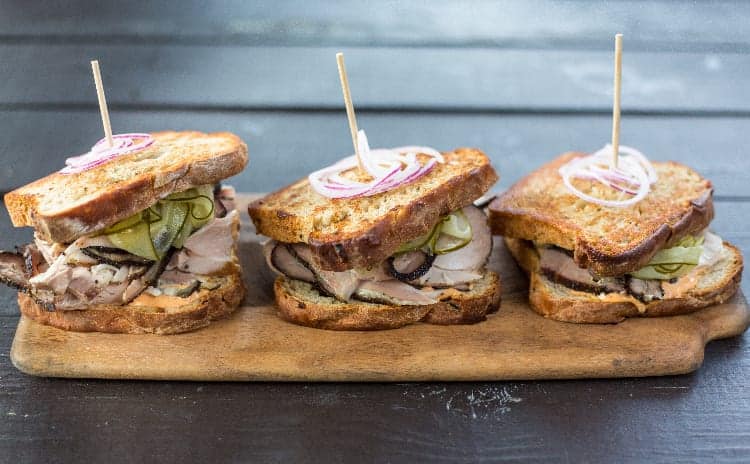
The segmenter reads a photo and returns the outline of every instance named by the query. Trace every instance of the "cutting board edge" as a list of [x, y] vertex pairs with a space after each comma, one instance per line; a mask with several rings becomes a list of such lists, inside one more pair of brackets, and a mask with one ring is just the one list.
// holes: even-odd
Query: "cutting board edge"
[[245, 382], [250, 381], [309, 382], [384, 382], [467, 381], [558, 380], [609, 378], [637, 378], [687, 374], [700, 368], [703, 363], [706, 345], [713, 340], [743, 334], [750, 321], [750, 309], [745, 305], [741, 305], [744, 310], [742, 319], [744, 326], [733, 335], [709, 334], [709, 329], [696, 334], [689, 346], [668, 368], [649, 366], [647, 360], [643, 363], [627, 361], [623, 364], [614, 362], [610, 366], [603, 363], [589, 365], [584, 368], [560, 368], [542, 373], [538, 372], [519, 370], [513, 373], [501, 372], [477, 374], [474, 370], [470, 369], [439, 373], [417, 373], [395, 375], [384, 372], [349, 372], [343, 371], [321, 375], [299, 373], [235, 371], [218, 377], [208, 369], [199, 373], [164, 373], [145, 371], [127, 373], [92, 369], [86, 366], [70, 370], [70, 366], [45, 360], [43, 355], [35, 354], [33, 348], [24, 346], [25, 340], [18, 334], [37, 323], [22, 316], [16, 331], [10, 353], [11, 362], [17, 369], [25, 374], [38, 377], [134, 380], [211, 381]]

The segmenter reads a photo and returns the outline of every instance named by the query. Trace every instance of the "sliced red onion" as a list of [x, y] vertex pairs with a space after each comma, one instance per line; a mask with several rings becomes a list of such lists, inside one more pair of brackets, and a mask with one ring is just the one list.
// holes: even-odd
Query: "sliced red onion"
[[149, 134], [145, 133], [130, 133], [128, 134], [117, 134], [112, 136], [113, 142], [113, 147], [106, 146], [106, 139], [102, 139], [95, 144], [88, 153], [66, 159], [66, 166], [59, 171], [63, 174], [70, 174], [79, 173], [88, 170], [105, 163], [119, 156], [146, 148], [151, 145], [154, 141], [153, 137]]
[[[410, 183], [431, 171], [438, 162], [443, 164], [444, 158], [440, 153], [430, 147], [410, 146], [388, 149], [370, 149], [365, 131], [359, 130], [357, 139], [358, 149], [362, 162], [362, 166], [373, 179], [369, 182], [361, 182], [343, 177], [342, 173], [358, 166], [358, 161], [356, 155], [345, 158], [335, 164], [312, 173], [308, 177], [310, 184], [314, 190], [320, 194], [330, 198], [351, 198], [371, 196]], [[432, 158], [421, 166], [417, 157], [418, 153]]]
[[[656, 171], [646, 157], [638, 151], [630, 147], [620, 146], [620, 153], [617, 169], [611, 166], [612, 145], [606, 145], [605, 147], [589, 156], [575, 158], [558, 169], [566, 187], [575, 195], [583, 200], [604, 206], [613, 207], [626, 207], [639, 202], [647, 196], [651, 186], [658, 178]], [[621, 200], [607, 200], [589, 195], [576, 188], [570, 180], [574, 178], [594, 180], [632, 197]]]

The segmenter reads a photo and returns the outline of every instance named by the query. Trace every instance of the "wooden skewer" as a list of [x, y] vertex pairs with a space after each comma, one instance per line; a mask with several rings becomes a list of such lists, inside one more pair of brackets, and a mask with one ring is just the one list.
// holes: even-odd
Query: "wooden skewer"
[[93, 60], [91, 63], [94, 79], [98, 100], [99, 107], [107, 144], [111, 148], [113, 145], [112, 131], [108, 111], [107, 105], [102, 82], [98, 60]]
[[338, 68], [345, 104], [352, 140], [360, 171], [365, 172], [362, 162], [358, 144], [358, 129], [349, 87], [347, 75], [345, 67], [343, 53], [339, 52], [336, 57]]
[[618, 165], [620, 124], [621, 81], [622, 66], [621, 62], [622, 54], [622, 34], [617, 33], [615, 37], [615, 55], [614, 78], [613, 116], [612, 123], [612, 165], [615, 169]]

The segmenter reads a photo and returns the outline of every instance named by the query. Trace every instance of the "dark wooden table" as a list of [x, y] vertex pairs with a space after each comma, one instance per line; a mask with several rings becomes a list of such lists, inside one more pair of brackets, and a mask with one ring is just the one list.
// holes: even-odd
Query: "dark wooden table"
[[[230, 130], [247, 141], [252, 162], [232, 183], [244, 191], [266, 191], [348, 154], [351, 149], [333, 53], [344, 50], [360, 123], [375, 147], [423, 143], [442, 149], [475, 145], [490, 154], [501, 175], [500, 190], [563, 150], [596, 150], [610, 138], [611, 39], [616, 31], [625, 33], [622, 142], [639, 148], [656, 160], [677, 159], [691, 165], [715, 182], [717, 217], [712, 228], [745, 250], [750, 250], [750, 158], [748, 151], [750, 100], [746, 80], [750, 72], [749, 5], [739, 2], [525, 2], [306, 2], [170, 2], [140, 1], [97, 3], [0, 0], [0, 189], [4, 192], [60, 167], [65, 157], [83, 151], [102, 135], [88, 61], [100, 59], [115, 132], [169, 129]], [[745, 336], [709, 344], [703, 368], [691, 376], [623, 380], [409, 384], [326, 384], [137, 382], [44, 379], [25, 376], [14, 369], [7, 356], [19, 315], [13, 291], [0, 290], [0, 462], [190, 462], [299, 461], [470, 462], [512, 459], [572, 462], [750, 461], [750, 345]], [[31, 231], [11, 229], [6, 213], [0, 213], [0, 249], [29, 240]], [[750, 295], [747, 276], [741, 286]]]

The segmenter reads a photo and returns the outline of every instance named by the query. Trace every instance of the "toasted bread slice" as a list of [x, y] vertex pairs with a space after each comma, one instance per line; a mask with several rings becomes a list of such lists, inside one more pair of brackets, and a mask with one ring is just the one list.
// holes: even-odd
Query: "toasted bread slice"
[[664, 299], [644, 303], [632, 296], [623, 294], [609, 294], [601, 296], [592, 293], [573, 290], [563, 285], [553, 282], [538, 272], [538, 255], [534, 247], [527, 241], [516, 239], [506, 239], [506, 246], [519, 264], [530, 276], [529, 302], [532, 308], [542, 316], [561, 321], [579, 323], [616, 323], [630, 317], [647, 317], [676, 315], [689, 313], [699, 309], [727, 301], [738, 289], [743, 268], [743, 258], [738, 249], [725, 241], [723, 258], [689, 282], [695, 284], [683, 289], [676, 287], [676, 293]]
[[314, 191], [306, 178], [254, 202], [248, 208], [258, 232], [281, 242], [309, 244], [319, 265], [327, 270], [341, 271], [357, 267], [366, 267], [382, 261], [393, 254], [400, 245], [428, 232], [441, 216], [469, 204], [483, 194], [497, 181], [498, 177], [486, 155], [477, 149], [461, 148], [445, 154], [445, 164], [439, 164], [428, 174], [414, 182], [375, 196], [353, 199], [329, 199]]
[[442, 325], [476, 323], [486, 319], [486, 315], [496, 311], [500, 304], [501, 289], [499, 276], [488, 270], [482, 279], [474, 284], [470, 291], [459, 291], [455, 289], [446, 289], [438, 298], [439, 302], [429, 305], [411, 305], [399, 306], [355, 301], [343, 302], [320, 294], [317, 289], [308, 283], [279, 276], [274, 285], [277, 307], [282, 318], [293, 323], [318, 328], [336, 330], [377, 330], [398, 328], [412, 323], [419, 322]]
[[37, 303], [26, 293], [18, 293], [18, 304], [23, 315], [40, 323], [69, 331], [91, 332], [126, 333], [136, 334], [151, 333], [163, 335], [180, 333], [195, 330], [209, 325], [212, 321], [225, 317], [233, 312], [239, 305], [244, 295], [244, 288], [239, 271], [222, 278], [222, 286], [213, 290], [201, 290], [189, 298], [185, 298], [185, 304], [167, 309], [133, 304], [119, 306], [115, 305], [97, 305], [85, 310], [48, 311]]
[[538, 169], [514, 185], [489, 205], [490, 222], [494, 234], [551, 244], [573, 251], [575, 262], [601, 276], [617, 276], [640, 269], [661, 249], [674, 243], [687, 234], [695, 233], [707, 227], [714, 215], [711, 183], [686, 166], [673, 162], [653, 162], [659, 178], [646, 198], [633, 206], [621, 208], [605, 207], [579, 199], [565, 188], [558, 171], [561, 166], [582, 153], [567, 153]]
[[83, 235], [91, 234], [150, 206], [168, 194], [200, 185], [216, 183], [241, 171], [247, 163], [247, 148], [240, 138], [230, 133], [161, 132], [152, 134], [156, 141], [145, 149], [124, 155], [87, 171], [76, 174], [55, 173], [6, 194], [4, 200], [14, 226], [32, 226], [41, 237], [48, 241], [68, 243]]

